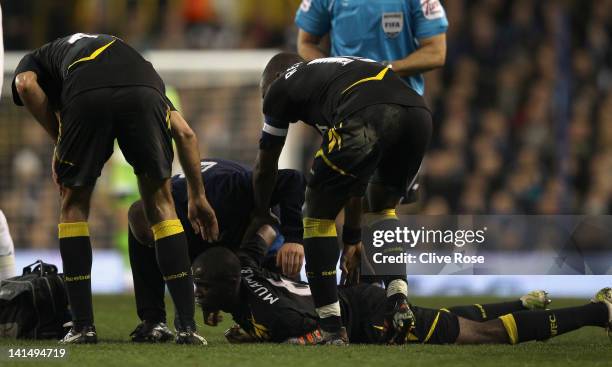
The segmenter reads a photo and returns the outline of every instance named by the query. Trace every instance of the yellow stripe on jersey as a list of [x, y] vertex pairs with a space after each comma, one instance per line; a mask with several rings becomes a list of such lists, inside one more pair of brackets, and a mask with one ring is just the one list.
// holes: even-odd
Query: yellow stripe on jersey
[[90, 55], [77, 60], [68, 66], [68, 70], [73, 66], [78, 63], [80, 62], [89, 61], [94, 59], [110, 46], [112, 44], [116, 41], [116, 39], [112, 41], [101, 47], [97, 49]]
[[352, 88], [357, 85], [365, 82], [370, 81], [382, 80], [386, 74], [389, 69], [390, 68], [386, 67], [384, 69], [379, 72], [376, 76], [372, 77], [370, 77], [359, 80], [348, 87], [344, 90], [343, 90], [341, 94], [343, 94]]
[[426, 337], [423, 342], [423, 344], [427, 343], [429, 341], [433, 334], [437, 325], [439, 320], [440, 312], [438, 312], [432, 324]]

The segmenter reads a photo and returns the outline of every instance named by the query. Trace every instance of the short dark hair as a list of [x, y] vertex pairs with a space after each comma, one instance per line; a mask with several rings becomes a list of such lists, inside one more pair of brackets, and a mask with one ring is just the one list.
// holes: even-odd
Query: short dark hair
[[298, 54], [286, 52], [282, 52], [277, 54], [270, 59], [263, 72], [261, 79], [260, 87], [262, 93], [262, 97], [265, 97], [270, 86], [281, 74], [291, 66], [297, 63], [305, 61]]
[[205, 251], [195, 259], [192, 265], [194, 275], [194, 279], [197, 283], [198, 278], [211, 282], [218, 282], [223, 283], [237, 279], [240, 275], [241, 266], [238, 257], [230, 250], [222, 246], [216, 246]]

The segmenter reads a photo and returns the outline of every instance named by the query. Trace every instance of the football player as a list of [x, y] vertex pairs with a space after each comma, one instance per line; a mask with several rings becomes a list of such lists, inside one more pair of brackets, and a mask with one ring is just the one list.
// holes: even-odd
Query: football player
[[[265, 216], [281, 153], [290, 123], [301, 121], [318, 129], [324, 140], [316, 154], [307, 186], [304, 225], [304, 238], [307, 277], [311, 288], [324, 337], [329, 344], [347, 344], [341, 321], [341, 311], [336, 288], [336, 266], [339, 254], [336, 235], [335, 217], [345, 207], [345, 223], [342, 239], [345, 244], [345, 252], [354, 252], [361, 239], [361, 197], [367, 192], [367, 209], [374, 224], [393, 227], [398, 224], [395, 208], [404, 194], [407, 184], [416, 176], [430, 138], [432, 127], [431, 114], [423, 98], [406, 84], [388, 65], [353, 57], [336, 57], [317, 59], [305, 63], [297, 54], [282, 53], [273, 57], [265, 68], [261, 82], [264, 115], [265, 119], [253, 176], [255, 195], [255, 216]], [[401, 315], [407, 308], [406, 268], [399, 263], [386, 268], [387, 309], [388, 317], [398, 329], [402, 327]], [[403, 247], [390, 244], [384, 251], [390, 255], [402, 253]]]
[[[362, 284], [356, 286], [338, 289], [343, 321], [347, 328], [348, 335], [352, 343], [385, 344], [422, 343], [427, 344], [515, 344], [532, 340], [545, 340], [587, 326], [610, 328], [612, 324], [612, 288], [601, 289], [590, 302], [581, 306], [557, 309], [545, 309], [550, 302], [545, 291], [535, 291], [514, 301], [491, 304], [478, 304], [437, 309], [432, 309], [409, 305], [409, 318], [404, 329], [399, 332], [388, 324], [385, 311], [386, 291], [376, 285]], [[320, 325], [308, 284], [293, 281], [264, 269], [260, 265], [268, 245], [273, 241], [275, 233], [269, 226], [263, 226], [251, 240], [242, 245], [239, 251], [235, 253], [223, 248], [215, 248], [205, 252], [196, 259], [193, 265], [196, 288], [196, 299], [203, 309], [219, 309], [229, 312], [243, 331], [233, 328], [225, 332], [230, 342], [283, 342], [302, 345], [325, 344], [325, 339], [320, 330]]]
[[[253, 207], [252, 174], [250, 169], [235, 162], [221, 159], [203, 159], [201, 163], [201, 176], [206, 185], [206, 192], [208, 200], [215, 211], [219, 222], [219, 238], [217, 242], [205, 241], [193, 231], [188, 224], [188, 204], [187, 183], [184, 175], [178, 175], [172, 178], [172, 192], [177, 216], [184, 224], [191, 260], [213, 246], [222, 246], [229, 249], [238, 250]], [[138, 316], [142, 321], [132, 333], [132, 340], [136, 342], [163, 342], [172, 338], [172, 333], [166, 325], [166, 316], [164, 304], [164, 280], [155, 260], [156, 255], [153, 246], [153, 236], [147, 224], [143, 209], [142, 202], [138, 201], [131, 206], [129, 212], [129, 251]], [[303, 264], [304, 254], [302, 243], [303, 232], [302, 219], [302, 207], [304, 202], [305, 180], [300, 172], [289, 169], [279, 170], [271, 201], [271, 210], [277, 214], [280, 222], [278, 229], [279, 235], [273, 247], [267, 251], [265, 267], [280, 272], [291, 278], [298, 276]], [[217, 313], [205, 313], [206, 324], [217, 324]]]
[[164, 83], [151, 64], [129, 45], [113, 35], [77, 33], [48, 43], [24, 56], [15, 71], [12, 87], [14, 104], [26, 107], [51, 137], [55, 145], [53, 160], [53, 178], [60, 187], [61, 210], [58, 228], [59, 244], [69, 301], [73, 317], [73, 327], [61, 341], [65, 344], [97, 342], [92, 303], [91, 284], [92, 253], [88, 223], [91, 198], [96, 181], [112, 152], [115, 138], [127, 160], [134, 168], [149, 225], [153, 232], [158, 261], [168, 285], [176, 310], [177, 343], [205, 345], [205, 340], [196, 333], [194, 298], [186, 241], [182, 224], [176, 217], [170, 189], [170, 180], [173, 157], [172, 138], [176, 143], [179, 160], [187, 176], [189, 189], [189, 222], [195, 231], [210, 239], [216, 239], [218, 230], [215, 214], [207, 201], [199, 170], [198, 138], [165, 95]]

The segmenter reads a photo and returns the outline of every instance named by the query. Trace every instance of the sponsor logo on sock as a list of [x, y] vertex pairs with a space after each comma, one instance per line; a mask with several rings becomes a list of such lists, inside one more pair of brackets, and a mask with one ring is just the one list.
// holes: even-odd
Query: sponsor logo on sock
[[558, 326], [557, 322], [556, 317], [554, 314], [550, 314], [552, 315], [549, 315], [550, 329], [550, 333], [552, 338], [558, 334]]
[[82, 281], [89, 280], [91, 277], [90, 273], [86, 275], [82, 275], [70, 276], [65, 275], [65, 281], [69, 282], [78, 281]]
[[170, 275], [164, 277], [162, 278], [166, 281], [173, 280], [186, 277], [188, 276], [188, 272], [181, 272], [181, 273]]

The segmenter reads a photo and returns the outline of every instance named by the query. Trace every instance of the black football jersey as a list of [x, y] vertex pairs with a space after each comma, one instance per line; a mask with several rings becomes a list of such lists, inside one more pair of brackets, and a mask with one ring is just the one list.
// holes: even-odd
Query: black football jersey
[[[165, 96], [165, 90], [163, 82], [151, 64], [147, 61], [134, 49], [120, 39], [111, 35], [77, 33], [48, 43], [24, 56], [15, 71], [15, 75], [27, 71], [32, 71], [37, 74], [38, 82], [47, 95], [53, 107], [58, 111], [77, 94], [87, 90], [106, 87], [129, 86], [148, 86], [156, 89]], [[13, 79], [13, 99], [16, 104], [23, 105], [15, 88], [15, 82]]]
[[[210, 204], [215, 211], [219, 226], [220, 236], [219, 241], [213, 244], [204, 241], [200, 236], [195, 234], [188, 219], [188, 195], [186, 178], [183, 174], [172, 177], [172, 192], [178, 217], [182, 222], [189, 244], [190, 258], [194, 258], [212, 245], [223, 245], [236, 250], [241, 242], [244, 231], [249, 223], [254, 204], [252, 182], [252, 171], [247, 167], [236, 162], [222, 159], [203, 159], [201, 163], [201, 173], [207, 198]], [[274, 192], [272, 196], [271, 207], [278, 208], [278, 214], [281, 224], [279, 229], [286, 242], [292, 242], [303, 243], [302, 206], [304, 202], [305, 178], [300, 172], [289, 169], [279, 170]]]
[[322, 131], [335, 125], [353, 113], [368, 106], [378, 104], [396, 104], [417, 107], [426, 107], [424, 99], [405, 84], [406, 83], [387, 66], [371, 60], [352, 57], [330, 57], [296, 64], [292, 66], [272, 84], [264, 99], [263, 108], [265, 119], [264, 132], [276, 136], [284, 136], [289, 123], [301, 121]]
[[241, 300], [239, 308], [232, 312], [233, 319], [250, 335], [260, 341], [282, 342], [288, 338], [300, 336], [317, 328], [317, 318], [314, 305], [309, 287], [307, 283], [293, 281], [275, 273], [266, 270], [261, 267], [261, 263], [266, 251], [265, 245], [254, 243], [247, 243], [242, 246], [238, 253], [241, 263]]

